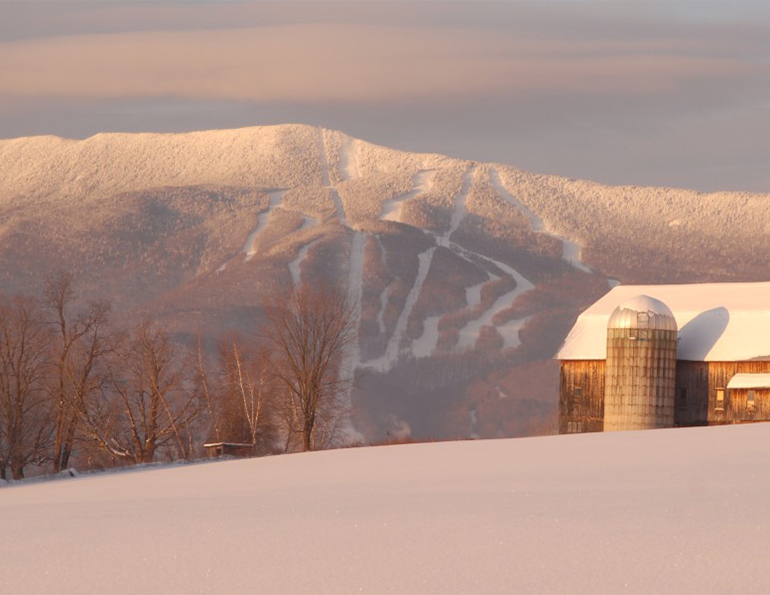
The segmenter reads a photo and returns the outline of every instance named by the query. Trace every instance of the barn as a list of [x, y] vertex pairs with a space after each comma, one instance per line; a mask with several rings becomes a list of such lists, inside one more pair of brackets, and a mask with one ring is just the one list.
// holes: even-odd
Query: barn
[[570, 433], [739, 423], [770, 420], [770, 283], [733, 283], [729, 284], [711, 284], [616, 286], [579, 316], [556, 356], [560, 363], [559, 433]]

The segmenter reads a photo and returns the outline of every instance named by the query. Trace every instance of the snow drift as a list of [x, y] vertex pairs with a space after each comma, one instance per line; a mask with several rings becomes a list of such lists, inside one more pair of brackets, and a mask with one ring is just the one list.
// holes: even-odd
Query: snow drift
[[762, 466], [770, 457], [770, 424], [366, 448], [220, 462], [74, 478], [0, 488], [2, 593], [518, 593], [739, 593], [766, 592], [770, 572], [764, 557], [770, 527], [766, 510], [770, 492], [770, 477]]

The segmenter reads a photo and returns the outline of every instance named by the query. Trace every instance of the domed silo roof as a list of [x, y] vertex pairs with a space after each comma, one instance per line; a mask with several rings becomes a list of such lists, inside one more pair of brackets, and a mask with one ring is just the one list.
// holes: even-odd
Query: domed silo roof
[[639, 295], [621, 304], [614, 310], [609, 319], [607, 329], [634, 329], [639, 328], [678, 331], [676, 320], [672, 312], [666, 304], [656, 299], [646, 295]]

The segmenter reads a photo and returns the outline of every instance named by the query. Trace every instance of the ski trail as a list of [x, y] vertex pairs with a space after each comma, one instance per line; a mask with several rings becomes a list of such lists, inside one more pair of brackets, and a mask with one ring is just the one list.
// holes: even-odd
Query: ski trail
[[408, 295], [403, 309], [400, 314], [393, 333], [390, 338], [384, 355], [374, 360], [370, 360], [362, 365], [385, 372], [397, 361], [401, 352], [400, 345], [411, 313], [416, 303], [429, 270], [433, 254], [437, 246], [432, 246], [418, 255], [418, 272], [414, 283]]
[[349, 180], [361, 177], [358, 156], [356, 148], [359, 141], [345, 135], [340, 152], [340, 172], [343, 180]]
[[256, 242], [259, 235], [266, 225], [270, 214], [274, 208], [280, 206], [283, 196], [287, 190], [277, 190], [268, 193], [269, 200], [267, 209], [260, 213], [258, 220], [257, 226], [248, 237], [244, 246], [242, 252], [246, 253], [246, 261], [251, 260], [256, 253]]
[[[481, 328], [487, 325], [493, 325], [492, 320], [496, 313], [506, 308], [521, 295], [534, 289], [534, 285], [520, 273], [504, 263], [489, 257], [467, 249], [451, 241], [448, 247], [471, 263], [470, 254], [492, 264], [504, 273], [514, 279], [517, 287], [501, 296], [479, 317], [465, 324], [459, 333], [458, 348], [462, 349], [474, 346]], [[518, 346], [518, 330], [527, 322], [528, 318], [508, 321], [496, 328], [502, 329], [505, 346]], [[481, 302], [481, 288], [489, 281], [466, 288], [466, 299], [470, 307], [475, 306]], [[501, 277], [487, 272], [490, 281]], [[514, 323], [520, 322], [519, 327]]]
[[519, 335], [519, 331], [528, 323], [531, 318], [531, 316], [523, 318], [510, 320], [496, 327], [502, 336], [504, 341], [503, 349], [511, 348], [515, 348], [521, 345], [521, 341]]
[[319, 127], [317, 141], [322, 178], [322, 185], [330, 190], [337, 214], [338, 219], [341, 225], [347, 226], [347, 220], [344, 206], [336, 189], [330, 182], [330, 171], [326, 146], [323, 129]]
[[[361, 357], [359, 341], [362, 306], [363, 282], [365, 259], [365, 246], [368, 233], [355, 231], [351, 241], [347, 289], [348, 299], [352, 307], [352, 316], [355, 323], [351, 348], [344, 356], [340, 365], [340, 374], [344, 380], [350, 379], [349, 385], [339, 397], [344, 400], [344, 410], [349, 411], [352, 404], [352, 394], [355, 378], [355, 371], [359, 366]], [[347, 419], [347, 432], [352, 435], [357, 435], [363, 438], [353, 427], [352, 420]]]
[[491, 280], [499, 278], [487, 272], [488, 280], [477, 284], [470, 287], [466, 288], [466, 301], [468, 307], [472, 308], [481, 303], [481, 293], [482, 287]]
[[441, 316], [429, 316], [423, 322], [423, 332], [421, 336], [413, 341], [412, 346], [412, 353], [417, 358], [426, 357], [432, 355], [437, 346], [439, 337], [438, 326]]
[[562, 259], [568, 262], [574, 267], [584, 272], [591, 273], [591, 269], [581, 262], [582, 251], [582, 246], [576, 242], [564, 236], [554, 232], [533, 212], [525, 205], [508, 192], [501, 180], [498, 171], [494, 168], [490, 168], [489, 173], [489, 178], [490, 182], [501, 197], [507, 202], [516, 208], [528, 218], [533, 231], [539, 233], [543, 233], [552, 237], [558, 240], [562, 243]]
[[378, 326], [380, 334], [384, 334], [386, 331], [384, 320], [384, 316], [388, 301], [390, 292], [393, 284], [389, 284], [382, 292], [380, 296], [380, 309], [377, 315], [376, 319]]
[[452, 235], [458, 228], [467, 211], [465, 204], [466, 204], [467, 196], [474, 176], [477, 169], [474, 167], [463, 174], [463, 183], [460, 191], [455, 198], [453, 212], [449, 228], [446, 233], [439, 237], [437, 241], [441, 246], [448, 247]]
[[348, 298], [353, 306], [353, 310], [354, 318], [358, 323], [356, 328], [354, 346], [355, 345], [354, 353], [350, 366], [351, 372], [360, 360], [358, 341], [358, 332], [362, 307], [363, 281], [365, 258], [365, 247], [367, 236], [367, 232], [356, 231], [353, 236], [350, 251], [350, 261], [348, 275]]
[[458, 347], [461, 349], [474, 346], [477, 338], [482, 327], [488, 325], [492, 325], [492, 320], [495, 314], [511, 305], [520, 295], [534, 289], [534, 285], [519, 273], [503, 263], [485, 256], [479, 255], [481, 257], [492, 263], [508, 275], [512, 277], [516, 283], [516, 287], [510, 291], [497, 298], [490, 308], [489, 308], [478, 318], [469, 322], [460, 330], [459, 335]]
[[[380, 334], [385, 334], [386, 330], [384, 320], [384, 316], [392, 286], [392, 282], [387, 285], [381, 293], [380, 298], [380, 307], [376, 319]], [[383, 267], [386, 266], [386, 251], [379, 236], [375, 236], [377, 240], [380, 250], [380, 256]]]
[[320, 237], [302, 246], [298, 252], [296, 257], [290, 262], [288, 266], [292, 281], [294, 287], [299, 287], [301, 280], [301, 266], [306, 258], [309, 251], [316, 243], [320, 241]]
[[406, 193], [384, 202], [382, 206], [382, 213], [379, 220], [385, 220], [399, 222], [401, 221], [401, 212], [403, 203], [413, 198], [422, 193], [429, 191], [432, 186], [432, 179], [436, 170], [419, 170], [412, 178], [412, 190]]
[[339, 195], [335, 187], [329, 187], [331, 192], [337, 214], [338, 219], [341, 225], [347, 226], [347, 220], [346, 215], [343, 204]]
[[[449, 227], [445, 233], [440, 236], [434, 236], [437, 246], [449, 247], [452, 234], [456, 231], [466, 213], [465, 204], [472, 180], [475, 173], [475, 167], [463, 174], [463, 181], [461, 189], [455, 198], [453, 211]], [[431, 355], [437, 346], [439, 336], [438, 327], [440, 316], [429, 316], [423, 322], [423, 334], [412, 342], [412, 354], [417, 358]]]

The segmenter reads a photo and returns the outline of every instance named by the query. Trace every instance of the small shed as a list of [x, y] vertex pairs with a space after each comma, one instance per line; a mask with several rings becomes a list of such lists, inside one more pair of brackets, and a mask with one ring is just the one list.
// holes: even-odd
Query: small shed
[[728, 397], [735, 421], [749, 421], [770, 419], [770, 373], [738, 373], [733, 376], [727, 384]]
[[254, 456], [256, 453], [256, 447], [254, 444], [242, 443], [217, 442], [215, 443], [207, 443], [203, 445], [206, 450], [209, 457], [214, 458], [225, 456], [244, 457]]

